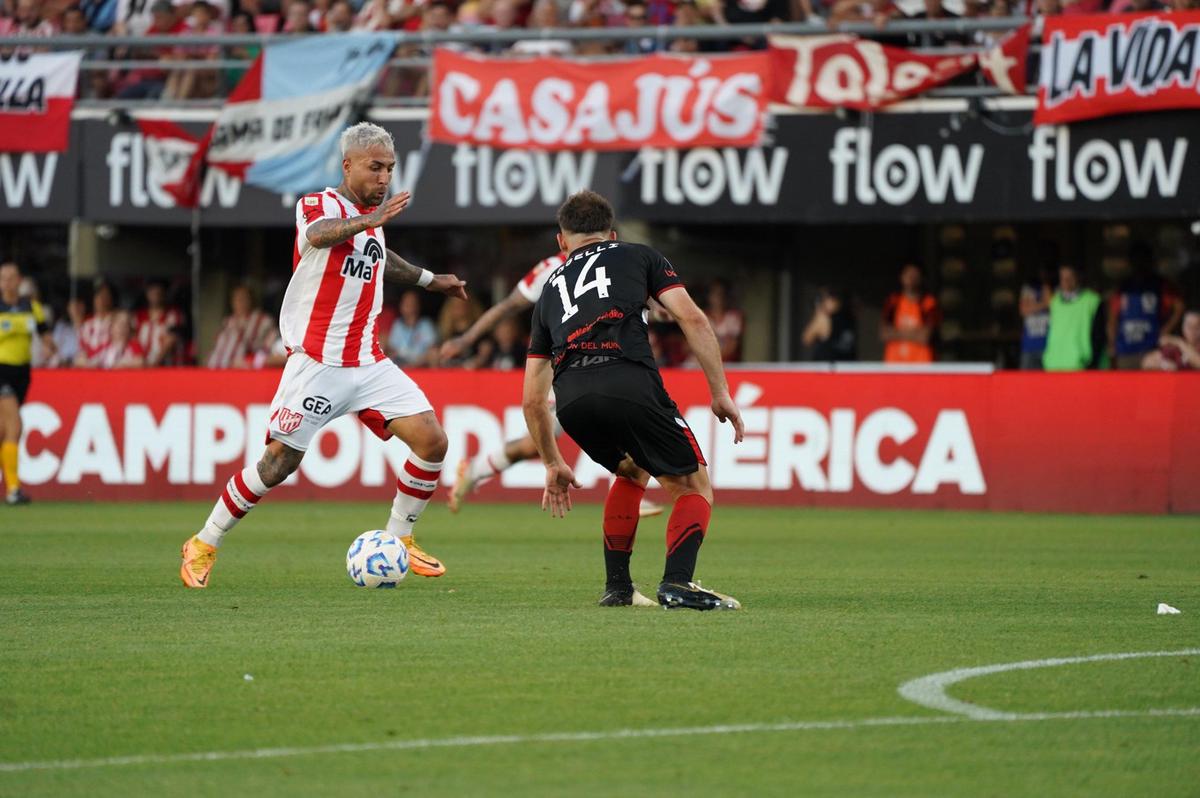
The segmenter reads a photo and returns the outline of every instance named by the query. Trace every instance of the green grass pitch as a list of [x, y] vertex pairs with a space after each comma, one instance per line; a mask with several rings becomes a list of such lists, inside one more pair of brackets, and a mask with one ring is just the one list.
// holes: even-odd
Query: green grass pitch
[[[1007, 712], [1068, 714], [1043, 720], [972, 722], [909, 703], [896, 690], [906, 680], [954, 668], [1103, 653], [1169, 651], [1200, 647], [1200, 524], [1196, 519], [717, 508], [697, 576], [745, 603], [739, 614], [596, 607], [603, 573], [598, 506], [578, 506], [567, 521], [554, 521], [531, 506], [468, 505], [458, 517], [434, 506], [422, 521], [420, 540], [449, 566], [446, 578], [411, 577], [395, 592], [357, 589], [344, 574], [344, 552], [357, 533], [382, 524], [388, 505], [266, 502], [228, 537], [208, 591], [186, 591], [177, 580], [179, 545], [209, 509], [201, 504], [45, 505], [0, 510], [0, 796], [546, 795], [579, 796], [664, 795], [1192, 795], [1200, 795], [1200, 715], [1154, 715], [1151, 710], [1200, 708], [1200, 654], [1001, 672], [952, 686], [951, 697]], [[651, 591], [661, 572], [665, 519], [643, 520], [633, 566], [635, 580]], [[749, 730], [647, 737], [652, 730], [747, 725]], [[220, 761], [184, 760], [174, 754], [237, 752]], [[907, 725], [862, 725], [875, 718], [918, 719]], [[1122, 716], [1069, 718], [1069, 714], [1120, 709]], [[1184, 610], [1181, 616], [1156, 616], [1160, 600]], [[774, 730], [761, 724], [831, 722]], [[124, 765], [91, 760], [150, 756]], [[361, 750], [304, 750], [360, 743]], [[289, 749], [246, 759], [245, 751]]]

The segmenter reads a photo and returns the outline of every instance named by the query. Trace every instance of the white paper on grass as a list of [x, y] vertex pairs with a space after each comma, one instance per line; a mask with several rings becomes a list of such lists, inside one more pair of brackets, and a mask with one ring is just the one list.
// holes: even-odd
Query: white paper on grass
[[1180, 610], [1172, 606], [1165, 603], [1159, 603], [1157, 609], [1157, 615], [1170, 615], [1181, 614]]

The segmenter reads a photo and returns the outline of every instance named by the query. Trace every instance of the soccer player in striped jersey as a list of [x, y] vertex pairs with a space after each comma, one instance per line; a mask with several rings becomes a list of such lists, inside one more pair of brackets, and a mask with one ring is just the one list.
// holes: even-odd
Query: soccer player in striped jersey
[[[516, 285], [505, 299], [490, 308], [463, 333], [442, 343], [439, 355], [443, 361], [461, 356], [505, 319], [534, 307], [541, 295], [548, 279], [566, 261], [566, 254], [561, 252], [536, 263]], [[451, 512], [457, 513], [468, 496], [480, 485], [520, 462], [540, 457], [533, 437], [527, 434], [521, 438], [506, 442], [500, 449], [481, 451], [471, 460], [465, 459], [458, 464], [456, 480], [448, 495], [448, 505]], [[663, 510], [661, 506], [643, 497], [639, 504], [639, 517], [647, 517], [661, 514]]]
[[420, 287], [466, 300], [465, 283], [453, 274], [436, 274], [412, 265], [385, 246], [383, 225], [403, 211], [411, 197], [405, 192], [386, 198], [396, 158], [391, 134], [375, 124], [363, 123], [348, 128], [341, 136], [343, 180], [340, 186], [304, 196], [297, 202], [293, 271], [280, 312], [280, 334], [289, 355], [271, 409], [266, 448], [257, 465], [233, 474], [200, 531], [183, 544], [181, 578], [187, 587], [206, 588], [222, 538], [271, 490], [297, 469], [314, 435], [328, 422], [352, 412], [381, 439], [400, 438], [412, 451], [397, 478], [397, 491], [385, 530], [401, 538], [409, 552], [412, 572], [433, 578], [446, 572], [441, 562], [415, 544], [413, 528], [437, 486], [447, 446], [446, 436], [422, 390], [383, 354], [377, 335], [377, 318], [382, 305], [382, 280]]

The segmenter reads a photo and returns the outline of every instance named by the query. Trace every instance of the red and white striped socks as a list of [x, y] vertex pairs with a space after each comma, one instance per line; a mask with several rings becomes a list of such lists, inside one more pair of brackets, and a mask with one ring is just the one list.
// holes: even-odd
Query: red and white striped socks
[[269, 490], [260, 477], [255, 466], [251, 466], [234, 475], [228, 482], [198, 536], [200, 540], [215, 547], [219, 547], [224, 536], [250, 511]]
[[386, 531], [398, 537], [411, 536], [413, 527], [432, 497], [438, 485], [443, 463], [427, 461], [410, 454], [397, 478], [397, 491], [387, 524]]

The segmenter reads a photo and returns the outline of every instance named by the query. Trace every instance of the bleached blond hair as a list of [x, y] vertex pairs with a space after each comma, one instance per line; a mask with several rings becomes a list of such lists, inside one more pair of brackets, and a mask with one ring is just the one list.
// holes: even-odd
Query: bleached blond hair
[[381, 126], [368, 122], [361, 122], [344, 130], [340, 138], [340, 148], [343, 159], [353, 150], [362, 150], [375, 146], [383, 146], [394, 151], [395, 147], [392, 135]]

